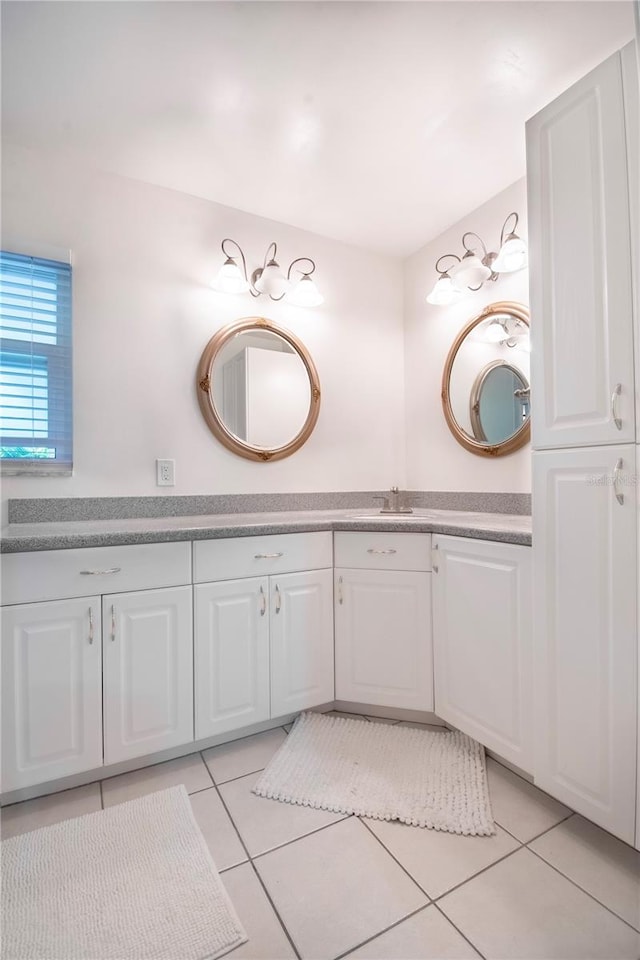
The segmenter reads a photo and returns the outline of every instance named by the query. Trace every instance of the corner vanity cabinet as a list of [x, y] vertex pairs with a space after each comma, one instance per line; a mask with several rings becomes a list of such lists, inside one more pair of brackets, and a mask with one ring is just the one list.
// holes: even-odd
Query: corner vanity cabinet
[[203, 541], [194, 544], [195, 668], [195, 735], [198, 740], [334, 700], [332, 544], [331, 532], [319, 532]]
[[193, 740], [190, 544], [176, 543], [41, 552], [3, 556], [2, 663], [2, 790], [9, 791], [101, 766], [103, 762], [110, 763], [148, 754]]
[[431, 535], [427, 533], [383, 533], [335, 532], [335, 594], [336, 700], [433, 712], [433, 663], [431, 621]]
[[435, 678], [435, 712], [441, 718], [479, 741], [524, 771], [531, 772], [533, 768], [533, 702], [531, 612], [531, 547], [512, 544], [438, 535], [433, 537], [433, 611]]

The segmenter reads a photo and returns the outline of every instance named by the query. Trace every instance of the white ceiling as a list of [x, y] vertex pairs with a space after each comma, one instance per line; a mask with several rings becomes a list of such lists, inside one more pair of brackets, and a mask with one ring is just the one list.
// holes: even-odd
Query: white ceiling
[[530, 2], [435, 2], [187, 2], [85, 2], [7, 2], [2, 11], [3, 136], [8, 142], [75, 153], [94, 166], [196, 195], [383, 253], [406, 256], [525, 173], [524, 120], [634, 35], [632, 2]]

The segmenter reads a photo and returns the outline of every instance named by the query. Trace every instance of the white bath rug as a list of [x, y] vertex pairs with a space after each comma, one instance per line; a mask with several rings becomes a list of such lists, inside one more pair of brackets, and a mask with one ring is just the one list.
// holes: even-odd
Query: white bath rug
[[144, 960], [202, 960], [219, 957], [247, 939], [191, 811], [190, 801], [183, 785], [5, 840], [0, 844], [2, 891], [2, 957], [8, 960]]
[[495, 830], [490, 807], [482, 745], [458, 731], [440, 732], [303, 712], [292, 730], [255, 785], [253, 791], [258, 796], [335, 812], [354, 814], [381, 820], [396, 820], [409, 824], [465, 835], [493, 835]]

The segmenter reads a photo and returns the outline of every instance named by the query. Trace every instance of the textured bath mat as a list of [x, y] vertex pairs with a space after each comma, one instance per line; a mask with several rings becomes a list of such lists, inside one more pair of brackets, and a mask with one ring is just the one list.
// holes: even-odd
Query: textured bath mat
[[8, 960], [90, 960], [143, 960], [201, 960], [219, 957], [247, 939], [191, 811], [190, 801], [183, 785], [6, 840], [1, 844], [2, 896], [2, 957]]
[[455, 731], [440, 732], [304, 712], [252, 790], [258, 796], [335, 812], [350, 813], [381, 820], [396, 820], [409, 824], [465, 835], [491, 835], [495, 833], [490, 807], [482, 746], [462, 733]]

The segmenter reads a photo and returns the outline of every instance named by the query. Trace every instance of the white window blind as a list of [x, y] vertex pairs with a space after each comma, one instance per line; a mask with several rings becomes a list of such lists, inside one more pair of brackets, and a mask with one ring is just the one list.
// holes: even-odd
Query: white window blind
[[71, 473], [72, 464], [71, 267], [68, 263], [0, 252], [0, 461], [3, 473]]

